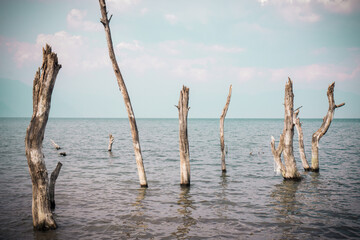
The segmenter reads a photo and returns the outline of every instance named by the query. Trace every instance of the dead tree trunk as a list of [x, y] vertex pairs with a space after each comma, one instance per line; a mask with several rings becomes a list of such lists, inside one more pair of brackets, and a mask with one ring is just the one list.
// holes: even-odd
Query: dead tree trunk
[[113, 138], [112, 134], [109, 134], [109, 140], [108, 151], [111, 152], [112, 150], [112, 145], [114, 141], [114, 136]]
[[[273, 155], [274, 155], [274, 160], [278, 167], [280, 167], [281, 172], [284, 179], [299, 179], [300, 175], [297, 169], [295, 159], [293, 153], [293, 145], [294, 125], [293, 100], [294, 96], [293, 93], [292, 82], [290, 78], [289, 79], [285, 86], [285, 93], [284, 104], [285, 108], [284, 127], [282, 135], [280, 135], [280, 141], [277, 149], [275, 149], [275, 140], [272, 136], [271, 146]], [[284, 164], [282, 164], [281, 159], [281, 155], [283, 151], [284, 155]]]
[[187, 119], [189, 107], [188, 108], [189, 94], [189, 88], [183, 86], [182, 90], [180, 91], [180, 95], [179, 102], [177, 107], [179, 112], [179, 140], [180, 162], [180, 186], [190, 186], [190, 159], [188, 138], [187, 127]]
[[100, 21], [103, 25], [105, 30], [108, 48], [109, 50], [109, 56], [111, 60], [115, 74], [119, 87], [124, 99], [125, 106], [127, 110], [130, 125], [132, 136], [135, 155], [138, 171], [139, 179], [141, 187], [148, 187], [143, 161], [139, 139], [139, 136], [136, 122], [129, 95], [119, 67], [116, 58], [113, 47], [110, 28], [109, 25], [112, 15], [108, 19], [105, 0], [99, 0], [100, 8], [102, 17]]
[[61, 161], [60, 163], [59, 161], [56, 167], [52, 173], [50, 177], [49, 194], [50, 192], [50, 206], [51, 210], [54, 210], [56, 205], [55, 202], [55, 184], [61, 169], [62, 165]]
[[293, 110], [293, 101], [294, 97], [292, 83], [291, 79], [289, 78], [286, 84], [285, 89], [285, 97], [284, 102], [285, 108], [284, 131], [283, 129], [284, 143], [284, 161], [286, 168], [286, 172], [284, 178], [289, 179], [296, 179], [300, 177], [300, 175], [298, 172], [295, 160], [293, 153], [293, 137], [294, 133]]
[[220, 141], [222, 156], [221, 160], [222, 166], [222, 171], [225, 172], [226, 172], [225, 155], [226, 155], [225, 152], [224, 133], [224, 122], [228, 109], [231, 97], [232, 89], [232, 85], [230, 85], [229, 93], [227, 99], [226, 103], [221, 115], [220, 120]]
[[42, 150], [42, 144], [51, 104], [51, 97], [57, 75], [61, 67], [58, 63], [57, 55], [51, 51], [51, 47], [48, 44], [43, 50], [43, 61], [41, 69], [39, 68], [35, 76], [33, 84], [33, 114], [29, 125], [26, 132], [25, 143], [25, 148], [32, 184], [32, 207], [33, 225], [35, 229], [42, 230], [55, 229], [57, 226], [50, 209], [48, 178], [48, 173], [46, 167]]
[[298, 119], [299, 109], [297, 109], [294, 113], [294, 123], [296, 127], [298, 135], [299, 149], [300, 156], [302, 163], [303, 167], [305, 171], [309, 171], [310, 169], [310, 167], [306, 158], [304, 143], [303, 137], [303, 133], [301, 123], [299, 117]]
[[330, 85], [329, 85], [327, 93], [329, 105], [328, 111], [326, 115], [323, 120], [323, 122], [320, 128], [313, 134], [312, 139], [312, 163], [311, 170], [315, 172], [319, 172], [318, 148], [319, 142], [322, 136], [326, 134], [326, 133], [329, 128], [333, 118], [335, 109], [341, 107], [345, 105], [345, 103], [342, 103], [338, 105], [335, 104], [334, 95], [334, 90], [335, 82], [334, 82]]
[[57, 150], [61, 149], [61, 147], [55, 143], [51, 138], [50, 140], [55, 148]]
[[275, 139], [272, 135], [271, 140], [271, 147], [274, 158], [275, 163], [277, 167], [278, 168], [279, 168], [282, 175], [284, 178], [286, 171], [285, 167], [283, 164], [281, 160], [281, 155], [283, 151], [284, 139], [282, 133], [280, 136], [280, 140], [277, 149], [275, 147]]

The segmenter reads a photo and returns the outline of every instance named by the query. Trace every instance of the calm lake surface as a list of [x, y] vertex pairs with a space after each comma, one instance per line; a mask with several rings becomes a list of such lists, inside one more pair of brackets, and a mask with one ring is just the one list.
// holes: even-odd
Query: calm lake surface
[[[228, 150], [226, 174], [222, 174], [218, 119], [189, 119], [188, 130], [190, 148], [191, 188], [180, 188], [178, 133], [178, 119], [137, 119], [145, 167], [149, 185], [149, 189], [142, 189], [139, 185], [128, 119], [48, 119], [43, 146], [49, 176], [59, 160], [64, 164], [56, 183], [56, 203], [55, 218], [59, 226], [57, 230], [43, 233], [33, 231], [31, 211], [31, 184], [25, 152], [24, 137], [30, 119], [20, 118], [0, 118], [0, 239], [226, 239], [360, 239], [360, 120], [348, 120], [335, 119], [326, 135], [320, 140], [320, 173], [305, 173], [302, 168], [298, 150], [297, 134], [295, 133], [294, 152], [298, 167], [304, 178], [301, 182], [284, 181], [281, 176], [275, 174], [270, 145], [272, 135], [278, 140], [283, 128], [283, 119], [225, 119], [225, 141]], [[322, 120], [302, 119], [307, 158], [311, 161], [311, 135], [320, 127]], [[67, 153], [67, 157], [60, 157], [49, 140], [54, 140]], [[112, 154], [107, 151], [109, 132], [115, 137]]]

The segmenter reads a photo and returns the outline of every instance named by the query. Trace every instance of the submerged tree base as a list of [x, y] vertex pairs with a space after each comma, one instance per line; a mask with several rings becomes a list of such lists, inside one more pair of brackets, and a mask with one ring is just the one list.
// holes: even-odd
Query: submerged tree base
[[185, 183], [187, 184], [180, 184], [180, 187], [183, 188], [189, 188], [190, 187], [190, 183]]
[[295, 182], [303, 180], [302, 179], [302, 177], [300, 176], [296, 177], [286, 177], [288, 178], [284, 177], [284, 179], [283, 177], [284, 181], [295, 181]]

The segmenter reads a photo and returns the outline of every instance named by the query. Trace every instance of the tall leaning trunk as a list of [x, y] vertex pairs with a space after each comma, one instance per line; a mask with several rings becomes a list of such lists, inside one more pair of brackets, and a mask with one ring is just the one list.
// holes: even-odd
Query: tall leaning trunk
[[225, 152], [224, 133], [224, 122], [228, 109], [231, 97], [232, 89], [232, 85], [230, 85], [229, 93], [227, 99], [226, 103], [221, 115], [220, 120], [220, 142], [222, 156], [221, 159], [222, 172], [226, 172], [226, 168], [225, 157], [226, 156]]
[[284, 156], [284, 161], [286, 168], [286, 172], [283, 178], [290, 179], [296, 179], [301, 177], [297, 169], [295, 160], [293, 152], [293, 138], [294, 134], [293, 109], [293, 102], [294, 98], [292, 82], [290, 78], [286, 84], [285, 89], [285, 100], [284, 98], [285, 111], [284, 128], [283, 132], [284, 142], [283, 150]]
[[187, 123], [188, 111], [190, 108], [188, 107], [189, 95], [189, 88], [183, 86], [182, 90], [180, 91], [180, 95], [179, 102], [177, 107], [179, 112], [179, 140], [180, 162], [180, 186], [190, 186], [190, 162], [189, 145], [188, 140]]
[[118, 84], [124, 100], [125, 106], [127, 110], [131, 131], [136, 162], [138, 170], [139, 179], [141, 187], [148, 187], [143, 161], [139, 139], [139, 136], [135, 117], [128, 92], [117, 62], [113, 47], [113, 46], [109, 24], [112, 16], [109, 18], [107, 17], [107, 13], [105, 0], [99, 0], [100, 8], [102, 17], [100, 21], [103, 25], [105, 30], [109, 54]]
[[58, 72], [62, 66], [58, 62], [57, 54], [53, 53], [50, 46], [48, 44], [43, 50], [43, 60], [41, 69], [39, 68], [35, 75], [33, 86], [33, 114], [29, 125], [26, 132], [25, 143], [25, 148], [28, 165], [32, 183], [32, 207], [33, 225], [35, 229], [42, 230], [55, 229], [57, 226], [50, 209], [49, 183], [48, 174], [46, 167], [42, 150], [42, 144], [50, 110], [51, 101], [51, 97]]
[[334, 92], [335, 82], [334, 82], [328, 86], [327, 94], [329, 105], [328, 111], [326, 115], [323, 120], [323, 122], [320, 128], [313, 134], [312, 139], [312, 163], [311, 170], [317, 172], [319, 171], [318, 146], [320, 140], [323, 135], [325, 135], [329, 128], [333, 118], [335, 109], [341, 107], [345, 105], [345, 103], [342, 103], [338, 105], [335, 104], [334, 96]]

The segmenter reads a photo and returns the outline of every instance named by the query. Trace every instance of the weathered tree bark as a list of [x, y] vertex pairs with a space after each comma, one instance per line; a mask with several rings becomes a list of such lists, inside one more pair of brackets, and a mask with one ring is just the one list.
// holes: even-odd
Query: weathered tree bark
[[61, 147], [55, 143], [51, 138], [50, 140], [55, 148], [57, 150], [61, 149]]
[[284, 131], [283, 129], [284, 143], [284, 161], [286, 168], [284, 179], [297, 179], [301, 177], [297, 169], [295, 159], [293, 153], [293, 137], [294, 133], [293, 110], [293, 101], [294, 97], [292, 83], [291, 79], [289, 78], [286, 84], [285, 89], [285, 97], [284, 102], [285, 108]]
[[271, 140], [271, 147], [274, 158], [275, 163], [277, 167], [278, 168], [279, 168], [282, 175], [284, 177], [286, 172], [285, 167], [282, 162], [281, 159], [281, 155], [283, 151], [284, 139], [282, 133], [280, 136], [280, 140], [277, 148], [275, 148], [275, 139], [272, 135]]
[[51, 47], [48, 44], [43, 50], [43, 61], [41, 69], [39, 68], [35, 76], [33, 84], [33, 114], [29, 125], [26, 132], [25, 143], [25, 148], [32, 184], [32, 207], [33, 225], [35, 229], [42, 230], [55, 229], [57, 226], [49, 206], [49, 198], [48, 173], [46, 167], [42, 150], [42, 144], [51, 104], [51, 97], [57, 75], [61, 67], [58, 63], [57, 55], [51, 51]]
[[143, 161], [139, 139], [139, 136], [136, 122], [129, 95], [119, 67], [116, 58], [113, 47], [110, 28], [109, 25], [112, 15], [108, 19], [105, 0], [99, 0], [100, 8], [102, 17], [100, 20], [104, 27], [106, 35], [107, 43], [109, 51], [109, 56], [111, 60], [117, 81], [124, 100], [125, 106], [127, 110], [130, 125], [132, 136], [133, 144], [135, 155], [138, 171], [139, 179], [141, 187], [148, 187]]
[[113, 138], [112, 134], [109, 134], [109, 140], [108, 151], [111, 152], [112, 150], [112, 145], [114, 141], [114, 136]]
[[52, 173], [50, 177], [49, 193], [50, 195], [50, 206], [51, 210], [54, 210], [56, 205], [55, 202], [55, 184], [61, 169], [62, 165], [61, 161], [60, 163], [59, 161], [56, 167]]
[[323, 122], [320, 128], [313, 134], [312, 139], [312, 163], [311, 170], [315, 172], [319, 172], [318, 148], [319, 142], [322, 136], [325, 135], [329, 128], [333, 118], [335, 109], [341, 107], [345, 105], [345, 103], [342, 103], [338, 105], [335, 104], [334, 95], [334, 90], [335, 82], [333, 82], [333, 83], [329, 85], [327, 93], [329, 105], [328, 111], [325, 117], [324, 116]]
[[220, 120], [220, 141], [222, 156], [221, 160], [222, 166], [222, 171], [225, 172], [226, 172], [225, 156], [226, 156], [225, 150], [224, 135], [224, 123], [225, 117], [227, 113], [231, 97], [232, 89], [232, 85], [230, 85], [229, 93], [227, 99], [226, 103], [221, 115]]
[[298, 135], [299, 149], [300, 156], [304, 170], [306, 171], [310, 171], [311, 169], [306, 158], [304, 143], [303, 138], [303, 133], [301, 123], [299, 117], [298, 119], [299, 109], [297, 109], [294, 113], [294, 123], [296, 127]]
[[180, 95], [179, 102], [177, 107], [179, 112], [179, 140], [180, 162], [180, 186], [190, 186], [190, 159], [189, 148], [187, 128], [187, 121], [189, 106], [188, 108], [189, 94], [189, 88], [183, 86], [182, 90], [180, 91]]

